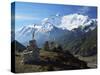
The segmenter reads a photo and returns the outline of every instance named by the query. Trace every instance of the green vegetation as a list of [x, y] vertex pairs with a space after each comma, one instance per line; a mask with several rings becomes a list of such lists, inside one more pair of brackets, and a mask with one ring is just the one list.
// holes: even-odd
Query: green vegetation
[[88, 32], [80, 37], [76, 37], [75, 39], [75, 36], [73, 40], [73, 38], [69, 39], [71, 40], [69, 41], [65, 44], [65, 50], [69, 50], [71, 52], [76, 55], [86, 56], [90, 56], [98, 54], [97, 53], [97, 27], [95, 30], [91, 31]]
[[44, 50], [49, 50], [49, 43], [50, 42], [46, 41], [43, 48], [41, 49]]

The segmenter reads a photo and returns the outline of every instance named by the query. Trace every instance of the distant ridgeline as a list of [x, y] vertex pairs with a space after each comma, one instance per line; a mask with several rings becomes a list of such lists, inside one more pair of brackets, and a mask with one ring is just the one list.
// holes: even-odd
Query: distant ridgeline
[[[90, 56], [98, 54], [97, 53], [97, 28], [95, 28], [92, 32], [91, 30], [86, 33], [83, 33], [83, 32], [76, 29], [74, 29], [74, 31], [69, 34], [63, 36], [65, 37], [62, 39], [57, 40], [59, 41], [51, 41], [51, 44], [50, 41], [47, 41], [45, 42], [43, 48], [45, 45], [45, 49], [46, 47], [48, 51], [49, 50], [48, 47], [50, 45], [49, 49], [50, 48], [51, 48], [61, 45], [63, 48], [63, 50], [67, 50], [71, 52], [72, 54], [84, 56]], [[16, 47], [16, 51], [21, 52], [26, 49], [26, 47], [17, 41], [15, 40], [11, 43], [14, 44], [15, 42]]]
[[27, 48], [19, 42], [15, 40], [13, 40], [11, 44], [13, 48], [14, 46], [15, 48], [14, 47], [15, 51], [20, 52], [22, 52]]
[[72, 32], [72, 36], [70, 33], [69, 37], [69, 39], [67, 42], [66, 40], [62, 41], [64, 44], [64, 46], [65, 50], [69, 50], [71, 53], [83, 56], [90, 56], [98, 54], [97, 53], [97, 28], [96, 28], [92, 31], [90, 30], [89, 32], [80, 34], [80, 33], [79, 31], [78, 33], [76, 29], [76, 34], [74, 36]]

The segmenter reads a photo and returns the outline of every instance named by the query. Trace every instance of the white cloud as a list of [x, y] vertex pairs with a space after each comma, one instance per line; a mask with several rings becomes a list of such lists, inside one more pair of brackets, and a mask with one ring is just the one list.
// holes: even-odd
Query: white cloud
[[23, 15], [15, 15], [15, 19], [22, 20], [38, 20], [39, 18], [33, 16]]

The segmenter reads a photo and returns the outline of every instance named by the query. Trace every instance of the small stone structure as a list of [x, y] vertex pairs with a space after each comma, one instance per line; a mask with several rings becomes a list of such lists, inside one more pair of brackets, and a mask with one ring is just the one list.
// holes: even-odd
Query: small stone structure
[[22, 57], [23, 59], [22, 58], [23, 63], [29, 63], [38, 62], [40, 59], [40, 55], [38, 54], [40, 54], [35, 38], [34, 40], [34, 36], [35, 30], [32, 35], [32, 40], [29, 41], [29, 45], [28, 45], [26, 50], [24, 50], [23, 54], [22, 52]]

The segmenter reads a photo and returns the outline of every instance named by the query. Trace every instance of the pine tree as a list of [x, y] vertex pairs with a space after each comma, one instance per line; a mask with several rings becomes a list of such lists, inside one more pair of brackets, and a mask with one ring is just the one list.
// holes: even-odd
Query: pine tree
[[43, 48], [45, 50], [49, 50], [49, 43], [50, 42], [46, 41]]

